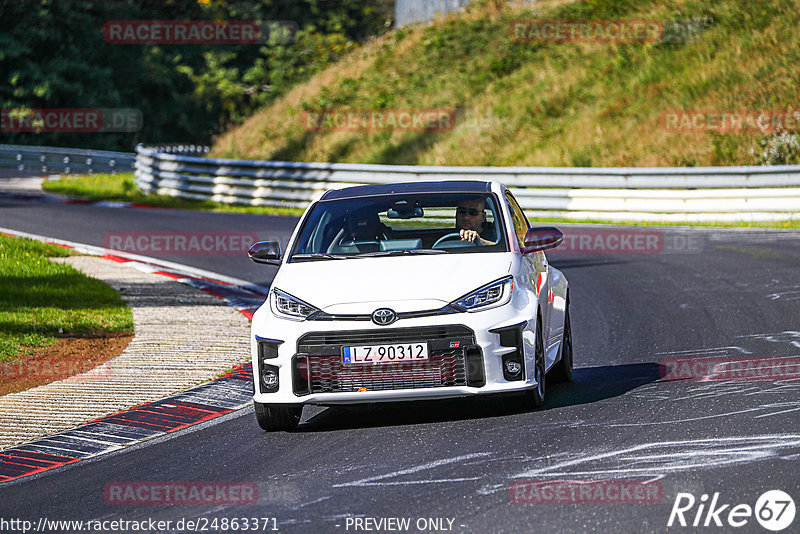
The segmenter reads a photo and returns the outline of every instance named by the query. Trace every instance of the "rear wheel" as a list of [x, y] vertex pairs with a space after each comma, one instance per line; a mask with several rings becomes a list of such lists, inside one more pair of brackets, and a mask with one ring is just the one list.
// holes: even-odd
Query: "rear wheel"
[[544, 403], [546, 390], [546, 376], [545, 357], [542, 339], [541, 325], [537, 325], [537, 330], [535, 354], [536, 361], [534, 375], [537, 382], [536, 388], [532, 391], [528, 393], [529, 401], [533, 407], [538, 408]]
[[266, 404], [254, 402], [255, 415], [260, 428], [266, 431], [271, 431], [292, 430], [298, 428], [302, 413], [302, 405], [284, 404]]
[[561, 350], [561, 358], [552, 371], [554, 381], [571, 381], [573, 374], [573, 348], [569, 310], [568, 305], [565, 312], [564, 329]]

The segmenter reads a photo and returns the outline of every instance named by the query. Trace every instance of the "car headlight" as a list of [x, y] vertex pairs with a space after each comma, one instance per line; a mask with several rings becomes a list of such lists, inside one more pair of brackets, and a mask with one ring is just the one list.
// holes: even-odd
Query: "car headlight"
[[451, 303], [451, 305], [467, 311], [481, 311], [486, 309], [503, 305], [509, 302], [511, 297], [513, 286], [513, 276], [509, 275], [484, 286]]
[[304, 320], [310, 316], [320, 311], [319, 309], [278, 289], [274, 288], [270, 291], [270, 306], [272, 311], [276, 316], [296, 320]]

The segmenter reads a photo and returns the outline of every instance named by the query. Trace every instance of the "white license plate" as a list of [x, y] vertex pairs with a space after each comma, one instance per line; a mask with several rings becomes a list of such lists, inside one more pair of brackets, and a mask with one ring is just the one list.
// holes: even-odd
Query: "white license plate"
[[342, 347], [342, 356], [344, 364], [382, 363], [399, 363], [417, 361], [428, 360], [428, 343], [406, 343], [404, 344], [387, 344], [355, 346], [348, 346]]

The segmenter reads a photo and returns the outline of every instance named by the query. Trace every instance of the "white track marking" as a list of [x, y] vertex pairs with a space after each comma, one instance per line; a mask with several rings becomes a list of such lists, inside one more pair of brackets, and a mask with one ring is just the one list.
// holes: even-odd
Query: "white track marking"
[[688, 356], [693, 355], [701, 355], [708, 356], [720, 354], [726, 354], [730, 351], [738, 351], [743, 354], [751, 354], [753, 353], [741, 347], [735, 346], [726, 346], [722, 347], [703, 348], [675, 351], [658, 352], [657, 355], [684, 355]]
[[484, 452], [473, 453], [456, 457], [436, 460], [409, 468], [385, 474], [365, 478], [351, 482], [336, 484], [332, 487], [369, 486], [392, 485], [421, 484], [426, 483], [459, 482], [480, 479], [480, 477], [470, 478], [444, 479], [435, 480], [403, 481], [381, 482], [387, 479], [433, 469], [446, 465], [475, 458], [490, 456], [492, 453]]
[[[689, 469], [710, 468], [725, 465], [780, 457], [779, 451], [783, 449], [800, 448], [800, 434], [779, 434], [756, 436], [654, 442], [606, 452], [583, 455], [571, 460], [521, 472], [513, 478], [532, 477], [592, 476], [612, 474], [626, 474], [630, 476], [650, 476]], [[596, 469], [574, 470], [570, 468], [586, 465], [603, 459], [604, 465]], [[615, 460], [619, 462], [618, 467], [607, 468], [608, 460]], [[647, 460], [652, 460], [649, 466]]]

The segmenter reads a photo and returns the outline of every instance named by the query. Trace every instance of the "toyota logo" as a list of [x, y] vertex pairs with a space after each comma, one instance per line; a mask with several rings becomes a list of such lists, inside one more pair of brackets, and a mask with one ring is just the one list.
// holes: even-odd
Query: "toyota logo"
[[384, 326], [391, 324], [396, 321], [397, 317], [395, 312], [393, 310], [386, 308], [382, 308], [373, 312], [372, 316], [372, 320], [375, 324]]

